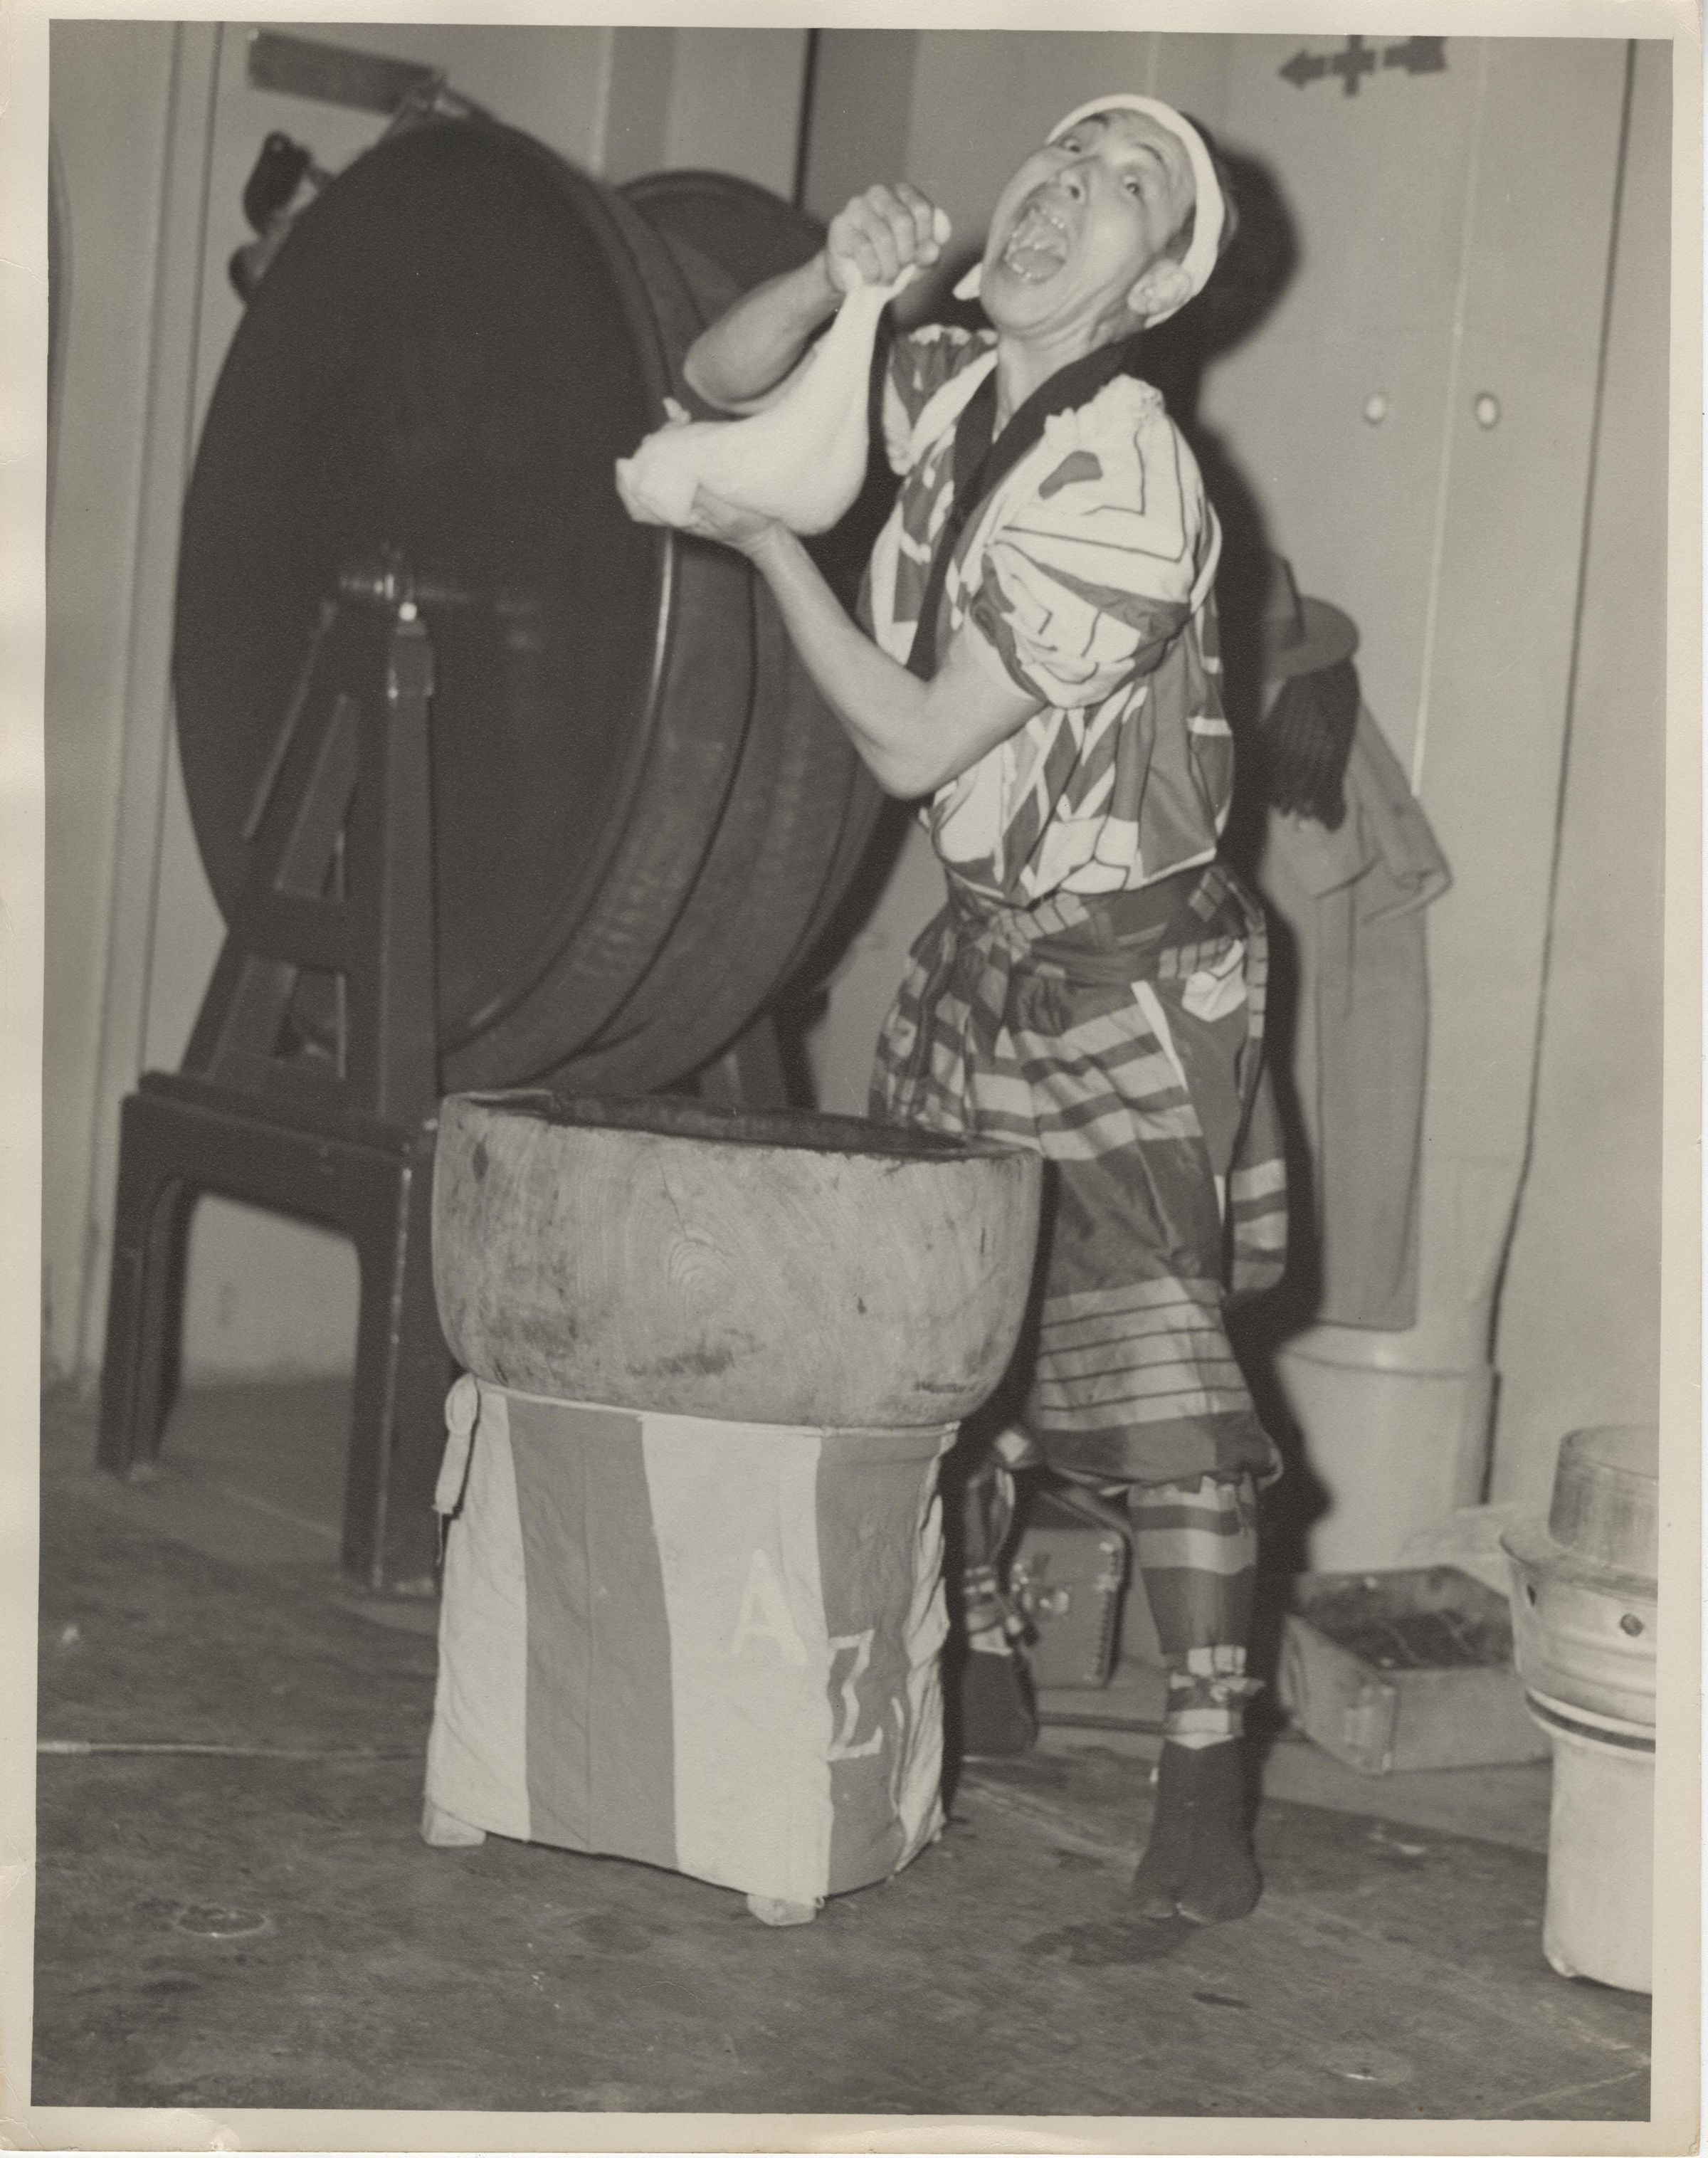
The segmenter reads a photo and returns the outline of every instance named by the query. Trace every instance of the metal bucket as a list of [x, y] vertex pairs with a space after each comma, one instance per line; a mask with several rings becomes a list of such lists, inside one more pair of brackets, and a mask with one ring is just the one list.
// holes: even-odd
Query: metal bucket
[[1501, 1540], [1511, 1562], [1515, 1658], [1532, 1714], [1551, 1741], [1555, 1763], [1543, 1952], [1557, 1971], [1639, 1991], [1651, 1990], [1653, 1877], [1658, 1433], [1638, 1427], [1613, 1427], [1573, 1433], [1562, 1445], [1548, 1524], [1520, 1525]]
[[1501, 1539], [1512, 1567], [1514, 1660], [1530, 1691], [1594, 1713], [1653, 1729], [1654, 1722], [1656, 1583], [1654, 1579], [1599, 1567], [1556, 1544], [1540, 1528], [1519, 1526]]
[[1654, 1729], [1608, 1717], [1589, 1720], [1534, 1691], [1529, 1697], [1531, 1712], [1552, 1740], [1554, 1759], [1547, 1889], [1542, 1945], [1547, 1962], [1564, 1977], [1583, 1976], [1641, 1993], [1652, 1990], [1653, 1820], [1654, 1783]]

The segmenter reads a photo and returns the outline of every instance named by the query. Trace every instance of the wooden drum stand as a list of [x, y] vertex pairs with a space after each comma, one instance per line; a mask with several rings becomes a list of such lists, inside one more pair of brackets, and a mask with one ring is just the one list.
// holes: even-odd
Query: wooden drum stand
[[[435, 1310], [430, 1248], [431, 1169], [439, 1097], [429, 737], [434, 653], [405, 567], [397, 560], [348, 567], [321, 614], [277, 749], [261, 778], [246, 827], [250, 865], [179, 1072], [147, 1072], [123, 1105], [116, 1226], [101, 1400], [99, 1460], [110, 1471], [129, 1475], [158, 1456], [182, 1329], [184, 1242], [193, 1200], [205, 1191], [333, 1226], [353, 1242], [361, 1276], [353, 1406], [343, 1515], [343, 1565], [372, 1589], [421, 1593], [432, 1587], [436, 1537], [431, 1500], [442, 1438], [442, 1402], [454, 1371]], [[331, 1041], [294, 1040], [291, 1001], [305, 968], [333, 978]]]

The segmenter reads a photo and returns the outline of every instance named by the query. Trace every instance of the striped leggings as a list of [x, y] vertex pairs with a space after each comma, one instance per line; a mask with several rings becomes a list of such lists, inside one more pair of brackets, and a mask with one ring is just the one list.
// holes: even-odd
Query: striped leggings
[[[1164, 1736], [1193, 1749], [1240, 1736], [1246, 1702], [1259, 1688], [1246, 1674], [1257, 1554], [1256, 1499], [1252, 1478], [1201, 1477], [1181, 1483], [1127, 1486], [1124, 1497], [1133, 1526], [1134, 1562], [1149, 1605], [1169, 1679]], [[1015, 1510], [1013, 1476], [998, 1460], [991, 1458], [969, 1477], [963, 1508], [964, 1612], [969, 1634], [1015, 1629], [1016, 1620], [1000, 1588], [996, 1568]]]

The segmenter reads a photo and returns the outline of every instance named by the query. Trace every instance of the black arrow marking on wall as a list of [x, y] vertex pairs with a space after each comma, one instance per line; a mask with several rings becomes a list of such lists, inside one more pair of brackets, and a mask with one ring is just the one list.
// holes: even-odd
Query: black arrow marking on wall
[[1309, 84], [1334, 75], [1342, 78], [1346, 96], [1357, 96], [1362, 77], [1380, 67], [1383, 70], [1397, 69], [1415, 75], [1442, 72], [1446, 70], [1445, 39], [1416, 36], [1383, 48], [1379, 54], [1366, 46], [1361, 36], [1349, 35], [1343, 49], [1331, 57], [1301, 49], [1277, 70], [1281, 76], [1301, 90]]
[[1387, 46], [1381, 54], [1383, 68], [1401, 68], [1413, 75], [1446, 71], [1445, 39], [1415, 36], [1400, 44]]
[[1325, 57], [1310, 55], [1302, 49], [1279, 70], [1280, 75], [1301, 89], [1308, 82], [1319, 79], [1327, 74], [1329, 63]]

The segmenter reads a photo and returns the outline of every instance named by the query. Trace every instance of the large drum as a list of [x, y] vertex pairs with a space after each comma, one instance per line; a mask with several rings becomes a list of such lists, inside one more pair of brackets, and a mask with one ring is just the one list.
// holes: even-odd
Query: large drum
[[[194, 832], [217, 899], [228, 915], [241, 887], [254, 817], [326, 603], [347, 566], [397, 550], [412, 570], [438, 661], [431, 749], [441, 1068], [447, 1087], [552, 1082], [642, 1091], [671, 1085], [720, 1052], [808, 959], [869, 838], [879, 796], [793, 659], [768, 597], [733, 553], [631, 524], [615, 496], [612, 465], [658, 421], [692, 337], [743, 287], [806, 258], [820, 237], [812, 223], [764, 191], [710, 174], [663, 175], [615, 194], [520, 133], [474, 118], [427, 121], [398, 130], [338, 176], [301, 219], [261, 282], [229, 354], [204, 430], [184, 517], [173, 663], [181, 752]], [[882, 504], [868, 500], [823, 549], [845, 591]], [[306, 1034], [326, 1028], [331, 983], [305, 975], [295, 1014]]]

